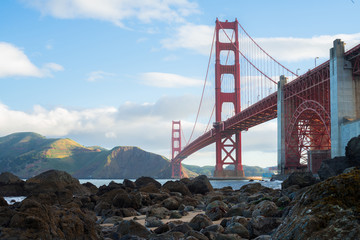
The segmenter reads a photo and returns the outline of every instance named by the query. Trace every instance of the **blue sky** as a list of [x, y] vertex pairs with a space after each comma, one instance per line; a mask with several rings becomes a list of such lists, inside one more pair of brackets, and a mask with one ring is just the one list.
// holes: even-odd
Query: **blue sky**
[[[138, 146], [146, 150], [170, 157], [171, 120], [183, 120], [184, 133], [189, 137], [201, 93], [209, 56], [212, 35], [216, 18], [232, 21], [237, 18], [240, 23], [259, 44], [274, 57], [293, 71], [300, 68], [299, 73], [304, 73], [314, 66], [314, 58], [320, 56], [319, 63], [328, 59], [328, 53], [334, 39], [341, 38], [346, 42], [348, 48], [360, 43], [360, 2], [356, 0], [319, 0], [315, 1], [255, 0], [196, 1], [186, 0], [46, 0], [1, 0], [0, 8], [0, 136], [21, 131], [33, 131], [49, 137], [69, 137], [86, 146], [98, 145], [110, 148], [120, 145]], [[276, 122], [272, 121], [243, 133], [243, 163], [247, 165], [269, 166], [276, 165]], [[184, 163], [202, 165], [215, 165], [214, 147], [209, 147], [187, 159]], [[205, 115], [200, 122], [200, 127], [207, 123]], [[198, 129], [195, 133], [199, 134], [204, 130]]]

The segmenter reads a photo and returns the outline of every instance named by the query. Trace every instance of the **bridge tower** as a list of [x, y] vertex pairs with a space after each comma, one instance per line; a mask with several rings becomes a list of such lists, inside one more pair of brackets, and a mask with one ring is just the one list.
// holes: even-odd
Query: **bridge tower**
[[182, 177], [182, 173], [181, 168], [182, 168], [181, 163], [181, 161], [174, 161], [175, 157], [181, 150], [181, 121], [172, 121], [172, 141], [171, 139], [172, 145], [172, 163], [171, 161], [172, 169], [172, 178], [180, 178]]
[[[215, 75], [215, 97], [216, 113], [214, 126], [216, 129], [216, 164], [214, 173], [214, 177], [243, 177], [244, 175], [241, 158], [241, 132], [235, 133], [222, 131], [224, 126], [222, 116], [222, 108], [224, 103], [231, 103], [233, 104], [235, 115], [241, 111], [240, 94], [240, 69], [239, 58], [238, 23], [237, 19], [233, 22], [220, 22], [217, 18], [216, 23], [216, 52]], [[222, 79], [224, 74], [228, 74], [233, 76], [233, 80], [234, 87], [232, 92], [222, 92]], [[233, 64], [229, 65], [225, 64], [226, 65], [221, 64], [220, 59], [220, 55], [222, 51], [232, 51], [235, 59]], [[228, 42], [220, 42], [220, 33], [226, 33], [226, 30], [233, 30], [234, 32], [235, 39]], [[234, 165], [234, 170], [224, 170], [224, 165]]]

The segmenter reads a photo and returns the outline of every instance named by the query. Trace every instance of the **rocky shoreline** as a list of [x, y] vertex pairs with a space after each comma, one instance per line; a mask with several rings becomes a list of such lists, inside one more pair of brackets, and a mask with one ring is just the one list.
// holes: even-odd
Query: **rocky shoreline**
[[200, 176], [194, 179], [182, 179], [178, 181], [169, 181], [162, 185], [150, 177], [142, 177], [134, 181], [126, 180], [121, 184], [113, 182], [98, 188], [90, 183], [82, 184], [66, 172], [51, 170], [24, 181], [9, 173], [1, 173], [0, 178], [0, 196], [27, 196], [22, 202], [8, 205], [4, 198], [0, 197], [0, 239], [160, 239], [186, 239], [191, 240], [236, 239], [356, 239], [360, 234], [360, 190], [360, 170], [353, 168], [345, 173], [320, 182], [309, 173], [295, 173], [283, 182], [281, 190], [264, 187], [259, 183], [250, 183], [237, 190], [227, 187], [214, 190], [206, 176]]

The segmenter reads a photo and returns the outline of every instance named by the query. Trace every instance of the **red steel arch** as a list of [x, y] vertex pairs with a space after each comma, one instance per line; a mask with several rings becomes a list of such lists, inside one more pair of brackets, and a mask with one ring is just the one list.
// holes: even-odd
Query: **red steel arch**
[[308, 163], [307, 158], [309, 150], [328, 150], [331, 148], [330, 135], [330, 121], [331, 121], [329, 113], [320, 103], [313, 100], [308, 100], [301, 103], [297, 108], [294, 113], [288, 126], [286, 138], [285, 142], [287, 150], [286, 153], [286, 159], [285, 168], [294, 169], [305, 168]]

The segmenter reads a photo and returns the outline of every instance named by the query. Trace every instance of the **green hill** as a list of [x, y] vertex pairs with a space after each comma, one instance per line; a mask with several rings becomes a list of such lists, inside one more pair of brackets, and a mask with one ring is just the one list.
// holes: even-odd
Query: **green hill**
[[[38, 134], [26, 132], [28, 133], [15, 133], [4, 137], [0, 137], [0, 172], [8, 171], [22, 178], [28, 178], [50, 169], [55, 169], [65, 171], [79, 178], [137, 178], [143, 176], [148, 176], [160, 178], [171, 178], [171, 166], [169, 160], [159, 155], [144, 151], [136, 147], [116, 147], [110, 150], [105, 149], [97, 146], [93, 147], [85, 147], [70, 139], [48, 139]], [[184, 169], [185, 176], [197, 176], [192, 172]]]

